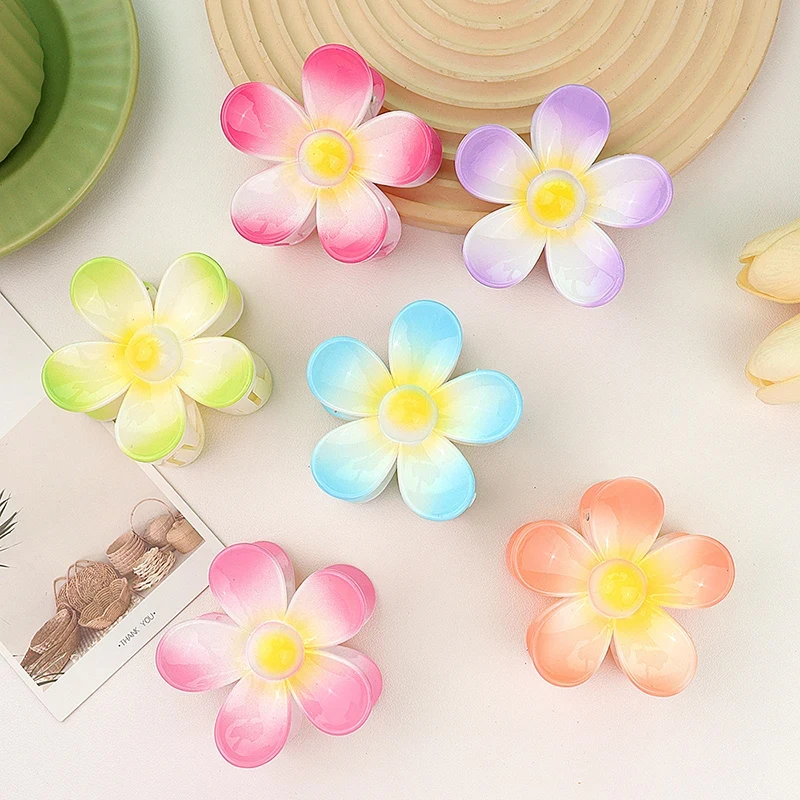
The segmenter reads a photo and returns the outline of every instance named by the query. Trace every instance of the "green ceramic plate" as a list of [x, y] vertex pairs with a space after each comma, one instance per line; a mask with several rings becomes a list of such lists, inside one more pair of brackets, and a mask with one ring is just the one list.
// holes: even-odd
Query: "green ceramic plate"
[[29, 242], [52, 227], [80, 202], [96, 181], [111, 157], [122, 135], [131, 111], [138, 77], [138, 38], [136, 22], [130, 0], [21, 0], [38, 30], [44, 54], [44, 80], [41, 100], [31, 125], [16, 148], [0, 164], [0, 257]]

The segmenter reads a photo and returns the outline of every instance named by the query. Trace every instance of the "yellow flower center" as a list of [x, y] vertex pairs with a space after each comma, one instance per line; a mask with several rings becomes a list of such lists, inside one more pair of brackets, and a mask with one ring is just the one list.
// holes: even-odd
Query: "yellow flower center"
[[586, 205], [586, 192], [576, 177], [565, 170], [551, 169], [540, 174], [530, 183], [527, 193], [527, 204], [529, 212], [535, 221], [548, 228], [563, 228], [574, 224], [581, 217]]
[[344, 180], [353, 164], [354, 156], [352, 146], [342, 134], [332, 130], [318, 130], [307, 135], [301, 143], [298, 154], [299, 168], [304, 177], [315, 185], [324, 187], [335, 186]]
[[183, 357], [180, 341], [171, 329], [158, 325], [143, 327], [133, 335], [126, 348], [125, 354], [128, 365], [134, 374], [141, 379], [150, 382], [158, 382], [170, 377], [180, 368]]
[[380, 404], [378, 415], [380, 427], [385, 435], [396, 442], [408, 444], [416, 444], [425, 440], [433, 430], [438, 419], [438, 408], [429, 394], [417, 386], [405, 385], [394, 389], [387, 393]]
[[298, 632], [290, 626], [278, 621], [270, 621], [259, 626], [253, 631], [248, 640], [246, 650], [247, 663], [255, 673], [266, 680], [283, 680], [296, 673], [302, 665], [305, 653], [303, 641]]
[[647, 580], [643, 571], [636, 565], [624, 559], [611, 559], [596, 566], [589, 575], [588, 588], [590, 601], [596, 610], [607, 617], [618, 618], [629, 617], [639, 609], [646, 598], [647, 590]]

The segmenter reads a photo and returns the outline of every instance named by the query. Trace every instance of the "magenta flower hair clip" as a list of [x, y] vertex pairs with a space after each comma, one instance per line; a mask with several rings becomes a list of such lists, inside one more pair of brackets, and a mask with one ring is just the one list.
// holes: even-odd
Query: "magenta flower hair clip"
[[670, 206], [673, 190], [670, 176], [658, 162], [644, 155], [624, 154], [595, 163], [610, 133], [610, 110], [601, 96], [589, 87], [568, 84], [550, 93], [536, 109], [531, 124], [531, 148], [513, 131], [498, 125], [484, 125], [470, 132], [460, 143], [454, 162], [458, 178], [466, 190], [478, 198], [506, 206], [483, 217], [468, 232], [462, 249], [466, 266], [475, 279], [490, 288], [507, 288], [524, 280], [544, 251], [551, 280], [558, 292], [572, 302], [585, 307], [601, 306], [614, 298], [623, 284], [624, 264], [618, 249], [599, 225], [623, 228], [642, 227], [658, 220]]
[[373, 612], [376, 598], [373, 584], [363, 572], [349, 565], [336, 565], [314, 572], [295, 590], [295, 577], [289, 558], [278, 545], [268, 542], [234, 544], [220, 552], [209, 567], [209, 588], [223, 610], [175, 625], [161, 638], [156, 651], [156, 668], [167, 683], [184, 692], [199, 692], [235, 684], [218, 713], [214, 730], [216, 745], [225, 759], [237, 767], [259, 767], [277, 756], [304, 716], [323, 733], [342, 735], [353, 733], [365, 723], [381, 693], [382, 679], [379, 669], [369, 657], [343, 644], [361, 629]]
[[637, 478], [621, 478], [594, 485], [585, 492], [579, 507], [582, 535], [563, 523], [548, 520], [526, 524], [516, 531], [507, 545], [507, 564], [513, 576], [525, 587], [543, 595], [562, 599], [546, 608], [530, 626], [527, 636], [528, 650], [541, 677], [559, 687], [573, 687], [585, 682], [596, 672], [610, 648], [615, 661], [635, 686], [647, 694], [664, 697], [678, 694], [690, 684], [697, 668], [697, 654], [691, 636], [662, 607], [685, 609], [711, 607], [725, 598], [733, 585], [735, 569], [731, 554], [717, 539], [678, 532], [659, 536], [664, 516], [664, 501], [655, 487]]
[[265, 159], [270, 166], [245, 182], [233, 197], [231, 216], [235, 228], [244, 238], [261, 245], [288, 245], [303, 241], [316, 227], [324, 250], [335, 260], [345, 263], [358, 263], [385, 256], [395, 248], [401, 235], [401, 222], [395, 207], [376, 184], [398, 187], [418, 186], [430, 180], [441, 165], [442, 145], [437, 133], [419, 117], [401, 110], [378, 115], [386, 92], [382, 77], [357, 53], [344, 45], [330, 44], [314, 50], [305, 61], [301, 78], [304, 108], [276, 87], [256, 82], [242, 84], [231, 91], [222, 106], [221, 123], [226, 137], [239, 151]]

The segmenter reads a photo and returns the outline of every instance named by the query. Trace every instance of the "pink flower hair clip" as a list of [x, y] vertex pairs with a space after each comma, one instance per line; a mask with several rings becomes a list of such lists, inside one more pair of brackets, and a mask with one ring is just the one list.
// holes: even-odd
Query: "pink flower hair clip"
[[209, 586], [224, 613], [210, 613], [174, 626], [161, 638], [156, 653], [156, 668], [167, 683], [181, 691], [200, 692], [236, 683], [218, 713], [214, 731], [217, 747], [225, 759], [237, 767], [259, 767], [277, 756], [303, 716], [322, 732], [337, 736], [353, 733], [365, 723], [381, 693], [382, 679], [379, 669], [369, 657], [342, 644], [360, 631], [373, 612], [376, 592], [369, 578], [354, 566], [336, 565], [312, 573], [297, 589], [290, 559], [278, 545], [268, 542], [234, 544], [220, 552], [209, 567]]
[[624, 154], [595, 163], [610, 134], [610, 111], [602, 97], [589, 87], [567, 84], [549, 94], [537, 108], [531, 122], [531, 148], [513, 131], [498, 125], [484, 125], [470, 132], [460, 143], [454, 164], [460, 182], [469, 193], [484, 200], [506, 206], [479, 220], [468, 232], [463, 247], [464, 262], [475, 279], [490, 288], [507, 288], [520, 282], [529, 274], [544, 250], [551, 281], [560, 294], [579, 306], [594, 307], [610, 302], [621, 289], [625, 266], [619, 251], [599, 225], [623, 228], [642, 227], [658, 220], [670, 206], [673, 190], [670, 176], [658, 162], [644, 155]]
[[525, 587], [545, 596], [562, 598], [538, 616], [528, 630], [527, 645], [535, 667], [543, 678], [556, 686], [571, 687], [584, 683], [596, 672], [610, 648], [616, 662], [637, 688], [650, 695], [664, 697], [678, 694], [690, 684], [697, 668], [697, 654], [691, 636], [662, 607], [681, 609], [711, 607], [725, 598], [733, 585], [735, 568], [730, 552], [718, 541], [707, 536], [673, 533], [659, 536], [664, 516], [664, 502], [656, 487], [638, 478], [620, 478], [594, 485], [586, 491], [580, 503], [581, 535], [565, 524], [549, 520], [526, 524], [514, 533], [507, 546], [507, 564], [513, 576]]
[[324, 250], [334, 259], [344, 263], [359, 263], [391, 253], [401, 236], [401, 222], [395, 207], [375, 184], [408, 188], [428, 182], [440, 168], [443, 147], [437, 133], [419, 117], [401, 110], [378, 115], [386, 92], [383, 80], [358, 53], [344, 45], [330, 44], [314, 50], [305, 61], [301, 78], [304, 108], [276, 87], [256, 82], [242, 84], [231, 91], [222, 106], [221, 123], [225, 136], [239, 151], [265, 159], [270, 166], [245, 182], [233, 197], [231, 216], [235, 228], [244, 238], [261, 245], [290, 245], [304, 240], [316, 227]]

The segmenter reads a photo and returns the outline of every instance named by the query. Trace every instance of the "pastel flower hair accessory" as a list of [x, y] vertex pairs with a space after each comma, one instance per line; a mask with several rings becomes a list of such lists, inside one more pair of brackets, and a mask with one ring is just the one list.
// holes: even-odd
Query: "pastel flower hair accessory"
[[304, 715], [320, 731], [337, 736], [353, 733], [365, 723], [381, 693], [382, 679], [378, 667], [363, 653], [342, 645], [359, 631], [372, 614], [376, 600], [374, 587], [365, 573], [349, 565], [336, 565], [314, 572], [295, 590], [294, 572], [285, 551], [271, 542], [231, 545], [218, 554], [209, 568], [209, 586], [222, 610], [173, 626], [161, 639], [156, 650], [156, 666], [164, 681], [185, 692], [205, 691], [235, 684], [218, 713], [214, 730], [216, 744], [223, 757], [236, 767], [258, 767], [276, 757]]
[[202, 253], [189, 253], [178, 258], [167, 270], [157, 291], [144, 283], [128, 265], [116, 258], [102, 257], [85, 262], [72, 277], [70, 292], [73, 305], [86, 322], [111, 341], [71, 344], [53, 353], [43, 365], [42, 382], [46, 393], [55, 405], [72, 412], [82, 412], [101, 421], [115, 420], [115, 436], [120, 449], [134, 461], [182, 466], [195, 460], [202, 450], [205, 437], [197, 403], [235, 415], [252, 414], [268, 400], [272, 386], [271, 373], [262, 359], [237, 340], [223, 335], [239, 320], [243, 309], [243, 295], [217, 262]]
[[707, 536], [673, 533], [659, 536], [664, 516], [662, 495], [650, 484], [637, 478], [621, 478], [596, 484], [586, 491], [579, 505], [582, 535], [563, 523], [548, 520], [526, 524], [513, 534], [507, 546], [507, 564], [513, 576], [525, 587], [548, 597], [562, 598], [540, 614], [527, 631], [527, 646], [537, 670], [546, 681], [563, 688], [580, 685], [594, 675], [610, 648], [616, 662], [635, 686], [647, 694], [664, 697], [680, 693], [693, 680], [698, 658], [691, 637], [663, 607], [680, 609], [705, 608], [718, 604], [730, 592], [734, 579], [734, 563], [728, 550], [718, 541]]
[[544, 250], [550, 277], [557, 291], [572, 302], [585, 307], [598, 307], [612, 300], [621, 289], [625, 268], [618, 249], [599, 225], [623, 228], [642, 227], [658, 220], [671, 204], [673, 189], [670, 176], [658, 162], [644, 155], [624, 154], [595, 163], [610, 133], [610, 111], [602, 97], [589, 87], [567, 84], [549, 94], [535, 110], [531, 124], [531, 148], [513, 131], [498, 125], [484, 125], [468, 133], [457, 149], [455, 166], [458, 177], [465, 189], [478, 198], [506, 206], [483, 217], [468, 231], [463, 248], [464, 263], [475, 279], [490, 288], [507, 288], [527, 277]]
[[358, 53], [344, 45], [332, 44], [315, 49], [306, 59], [301, 76], [304, 108], [276, 87], [256, 82], [242, 84], [231, 91], [221, 109], [221, 124], [226, 137], [239, 151], [265, 159], [270, 166], [244, 183], [232, 199], [231, 217], [236, 230], [245, 238], [261, 245], [288, 245], [303, 241], [316, 227], [324, 250], [335, 260], [345, 263], [358, 263], [385, 256], [395, 248], [401, 235], [401, 222], [395, 207], [375, 184], [397, 187], [417, 187], [433, 178], [442, 160], [442, 144], [436, 132], [419, 117], [400, 110], [378, 115], [386, 92], [383, 80]]
[[325, 435], [312, 452], [311, 473], [322, 490], [336, 498], [353, 502], [367, 501], [382, 493], [396, 471], [401, 495], [413, 512], [430, 521], [450, 520], [462, 514], [475, 500], [475, 478], [469, 463], [453, 442], [470, 445], [491, 444], [508, 436], [518, 424], [522, 410], [522, 397], [515, 383], [503, 373], [479, 369], [450, 380], [461, 351], [462, 331], [458, 319], [448, 307], [423, 299], [407, 306], [396, 316], [389, 334], [389, 370], [378, 356], [361, 341], [347, 337], [331, 338], [317, 347], [308, 362], [307, 377], [310, 390], [331, 414], [350, 421]]

